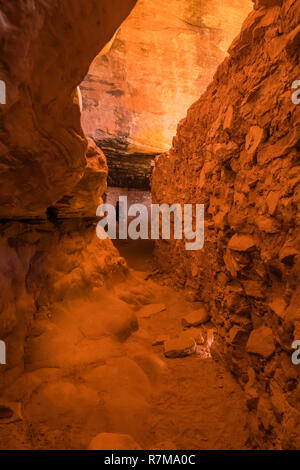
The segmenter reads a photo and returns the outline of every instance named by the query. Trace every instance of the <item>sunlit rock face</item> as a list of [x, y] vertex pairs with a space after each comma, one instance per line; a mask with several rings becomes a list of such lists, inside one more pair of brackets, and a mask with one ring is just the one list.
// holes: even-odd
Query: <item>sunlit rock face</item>
[[230, 55], [219, 68], [206, 93], [190, 108], [186, 119], [180, 123], [169, 154], [158, 157], [152, 181], [153, 200], [160, 203], [201, 203], [205, 205], [205, 242], [203, 251], [188, 252], [180, 241], [158, 242], [157, 255], [162, 269], [168, 268], [168, 277], [206, 303], [218, 331], [214, 346], [225, 360], [246, 391], [250, 418], [250, 427], [254, 445], [264, 448], [299, 448], [299, 424], [300, 420], [299, 391], [299, 367], [292, 364], [292, 342], [300, 337], [300, 243], [299, 216], [300, 202], [299, 181], [300, 106], [292, 102], [292, 83], [300, 74], [299, 62], [300, 40], [300, 3], [295, 0], [273, 1], [257, 0], [253, 11], [244, 23], [240, 37], [230, 46]]
[[120, 157], [128, 154], [157, 154], [169, 148], [178, 123], [185, 115], [187, 109], [207, 87], [217, 67], [223, 59], [232, 40], [240, 32], [241, 24], [253, 6], [251, 0], [171, 0], [167, 1], [155, 0], [139, 0], [136, 6], [111, 42], [94, 61], [81, 87], [84, 107], [82, 122], [85, 132], [94, 139], [107, 156], [109, 162], [121, 164]]
[[27, 223], [11, 221], [0, 225], [0, 282], [1, 292], [6, 294], [1, 298], [0, 307], [0, 339], [5, 340], [7, 347], [7, 365], [0, 368], [0, 396], [4, 388], [22, 374], [26, 368], [26, 355], [31, 353], [23, 347], [30, 328], [41, 328], [38, 337], [44, 333], [50, 320], [47, 310], [54, 304], [77, 300], [81, 297], [90, 296], [93, 289], [101, 287], [112, 277], [118, 278], [125, 275], [127, 269], [124, 261], [112, 244], [110, 240], [101, 241], [97, 238], [94, 225], [78, 219], [74, 221], [64, 221], [54, 224], [46, 220]]
[[80, 107], [76, 88], [86, 74], [91, 61], [109, 40], [135, 3], [134, 0], [77, 0], [44, 1], [40, 0], [7, 2], [0, 0], [0, 79], [6, 83], [7, 104], [0, 106], [0, 260], [0, 292], [5, 293], [0, 300], [0, 340], [5, 340], [7, 347], [7, 365], [0, 368], [0, 392], [21, 375], [26, 367], [25, 342], [32, 322], [41, 308], [67, 297], [83, 296], [101, 283], [115, 271], [119, 276], [127, 270], [110, 240], [100, 242], [96, 236], [95, 227], [79, 220], [67, 223], [42, 221], [18, 222], [10, 219], [46, 218], [46, 209], [52, 208], [49, 215], [63, 217], [86, 217], [95, 216], [96, 207], [106, 185], [107, 166], [103, 153], [92, 143], [88, 145], [80, 124]]
[[106, 159], [103, 153], [94, 143], [91, 139], [88, 139], [88, 149], [86, 153], [86, 166], [85, 171], [81, 179], [68, 195], [67, 194], [54, 205], [46, 210], [49, 217], [58, 218], [95, 218], [97, 208], [102, 202], [102, 198], [107, 186], [107, 176], [108, 172]]
[[76, 87], [84, 77], [92, 60], [109, 40], [135, 4], [135, 0], [83, 0], [63, 0], [59, 2], [35, 0], [29, 2], [0, 0], [0, 33], [1, 43], [0, 66], [0, 79], [6, 83], [7, 95], [7, 105], [0, 105], [0, 214], [1, 218], [44, 216], [46, 208], [70, 192], [82, 176], [85, 168], [86, 141], [80, 125], [80, 114]]

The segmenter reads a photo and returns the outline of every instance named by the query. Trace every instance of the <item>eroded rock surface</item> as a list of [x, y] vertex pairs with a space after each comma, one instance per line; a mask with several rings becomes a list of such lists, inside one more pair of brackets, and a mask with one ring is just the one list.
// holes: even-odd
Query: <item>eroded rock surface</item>
[[[78, 302], [87, 295], [91, 298], [94, 291], [102, 288], [109, 278], [121, 279], [126, 277], [127, 269], [126, 264], [112, 244], [110, 240], [101, 241], [97, 238], [94, 225], [78, 220], [54, 225], [50, 222], [24, 223], [11, 222], [1, 225], [0, 238], [1, 264], [1, 273], [0, 282], [2, 295], [0, 309], [0, 338], [5, 340], [7, 347], [7, 366], [1, 366], [0, 375], [0, 392], [27, 368], [48, 367], [54, 359], [56, 365], [64, 361], [76, 361], [75, 353], [68, 352], [65, 333], [61, 333], [61, 349], [54, 344], [52, 350], [53, 356], [49, 355], [49, 348], [53, 339], [59, 337], [60, 329], [51, 322], [54, 312], [66, 317], [68, 309], [63, 302]], [[83, 328], [84, 336], [88, 338], [88, 329], [92, 330], [95, 336], [98, 331], [98, 340], [106, 333], [122, 341], [135, 330], [137, 321], [128, 310], [121, 319], [111, 314], [108, 320], [100, 319], [98, 328], [92, 326], [96, 321], [97, 308], [91, 304], [88, 317]], [[35, 338], [28, 349], [23, 345], [31, 335]], [[74, 338], [70, 332], [69, 346], [74, 349]], [[82, 306], [76, 309], [79, 322]], [[44, 357], [41, 352], [41, 344], [43, 344]], [[75, 321], [75, 311], [71, 322]], [[35, 348], [37, 337], [39, 346]], [[119, 307], [115, 306], [117, 312]]]
[[92, 60], [110, 39], [136, 2], [132, 0], [92, 0], [87, 3], [85, 0], [63, 0], [59, 2], [46, 2], [42, 0], [27, 2], [20, 0], [12, 2], [0, 0], [1, 23], [0, 30], [1, 39], [0, 78], [6, 83], [7, 97], [7, 104], [0, 107], [0, 163], [0, 182], [1, 186], [0, 205], [0, 214], [1, 218], [44, 216], [46, 209], [62, 197], [70, 192], [84, 174], [86, 142], [80, 123], [80, 113], [76, 88], [83, 79]]
[[130, 157], [142, 160], [143, 155], [156, 154], [168, 149], [179, 121], [184, 116], [187, 109], [207, 87], [217, 67], [223, 59], [232, 40], [239, 33], [242, 22], [252, 8], [251, 0], [222, 0], [199, 1], [191, 0], [139, 0], [135, 8], [121, 27], [112, 41], [95, 59], [81, 87], [83, 98], [83, 127], [87, 135], [93, 138], [107, 156], [110, 164], [125, 168], [130, 176]]
[[297, 330], [299, 317], [300, 257], [300, 232], [299, 227], [300, 185], [299, 153], [300, 131], [300, 106], [292, 103], [292, 82], [300, 75], [299, 60], [299, 32], [300, 6], [298, 0], [273, 1], [256, 1], [254, 10], [245, 21], [240, 35], [230, 47], [229, 56], [218, 69], [208, 90], [189, 110], [186, 118], [180, 124], [170, 152], [157, 159], [152, 181], [152, 190], [155, 203], [204, 203], [206, 214], [204, 249], [198, 252], [186, 252], [183, 242], [157, 242], [157, 257], [162, 269], [169, 265], [168, 275], [180, 286], [194, 293], [194, 297], [206, 303], [217, 327], [220, 340], [214, 342], [214, 348], [225, 360], [248, 394], [252, 444], [265, 448], [299, 448], [300, 405], [298, 398], [300, 369], [291, 363], [291, 345]]
[[53, 206], [48, 208], [47, 212], [50, 217], [59, 218], [95, 218], [96, 214], [97, 208], [102, 202], [102, 198], [107, 186], [107, 177], [108, 171], [106, 159], [103, 153], [94, 143], [91, 139], [88, 139], [88, 148], [86, 154], [86, 165], [84, 173], [81, 179], [68, 195], [66, 195]]

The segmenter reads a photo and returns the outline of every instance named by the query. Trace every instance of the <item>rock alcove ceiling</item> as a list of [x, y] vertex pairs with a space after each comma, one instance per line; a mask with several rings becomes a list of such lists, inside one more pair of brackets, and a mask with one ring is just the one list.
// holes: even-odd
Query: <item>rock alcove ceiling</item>
[[[181, 89], [171, 88], [171, 96], [153, 98], [150, 80], [143, 90], [138, 85], [153, 63], [153, 78], [161, 68], [164, 80], [178, 80], [177, 72], [169, 73], [169, 63], [164, 67], [164, 47], [156, 63], [147, 44], [137, 48], [143, 57], [137, 78], [126, 81], [134, 67], [135, 55], [129, 51], [127, 71], [123, 51], [145, 42], [145, 26], [136, 18], [143, 5], [147, 21], [158, 8], [155, 1], [140, 1], [122, 26], [136, 2], [127, 0], [0, 1], [0, 73], [7, 86], [7, 105], [0, 107], [0, 286], [0, 338], [7, 346], [7, 365], [0, 365], [0, 448], [7, 449], [267, 449], [299, 449], [299, 368], [291, 363], [291, 343], [300, 336], [299, 297], [299, 108], [291, 100], [291, 83], [299, 77], [300, 8], [297, 0], [256, 0], [248, 16], [249, 3], [221, 2], [174, 2], [171, 29], [184, 25], [171, 49], [175, 61], [180, 38], [188, 36], [192, 53], [181, 74], [183, 83]], [[127, 156], [166, 151], [179, 111], [174, 102], [185, 108], [196, 100], [179, 124], [170, 151], [157, 157], [151, 183], [154, 202], [204, 203], [206, 210], [205, 248], [201, 252], [187, 253], [178, 242], [157, 242], [154, 262], [150, 245], [114, 246], [110, 240], [100, 241], [95, 234], [94, 209], [105, 188], [108, 169], [105, 156], [95, 143], [103, 144], [104, 153], [120, 141]], [[90, 115], [91, 132], [84, 130], [92, 140], [86, 141], [80, 122], [81, 117], [77, 87], [83, 81], [83, 95], [92, 75], [116, 72], [116, 82], [111, 79], [97, 90], [103, 98], [103, 120], [84, 94], [82, 105]], [[158, 132], [162, 111], [173, 118]], [[226, 56], [226, 48], [240, 28], [245, 7], [245, 22]], [[186, 78], [194, 62], [197, 76]], [[158, 14], [152, 26], [163, 27]], [[115, 121], [118, 110], [122, 113], [121, 126]], [[210, 48], [198, 45], [208, 37]]]

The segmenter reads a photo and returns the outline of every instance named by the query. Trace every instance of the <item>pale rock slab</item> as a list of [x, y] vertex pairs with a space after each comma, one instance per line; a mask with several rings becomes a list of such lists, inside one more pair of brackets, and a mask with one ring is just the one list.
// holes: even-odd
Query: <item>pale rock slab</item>
[[235, 234], [230, 240], [228, 246], [231, 249], [237, 251], [247, 251], [253, 249], [256, 245], [254, 240], [251, 236]]
[[210, 318], [208, 313], [205, 307], [203, 307], [199, 309], [194, 311], [182, 318], [182, 325], [187, 328], [190, 327], [196, 327], [201, 325], [209, 321]]
[[183, 333], [180, 337], [166, 341], [164, 344], [164, 353], [166, 357], [171, 358], [179, 358], [189, 356], [195, 354], [197, 345], [194, 339], [184, 334]]
[[259, 328], [252, 331], [248, 340], [247, 344], [246, 349], [248, 353], [255, 354], [263, 357], [267, 359], [274, 354], [275, 350], [275, 345], [272, 330], [267, 327], [263, 326]]
[[163, 304], [148, 304], [150, 305], [143, 306], [137, 313], [138, 317], [147, 318], [151, 318], [152, 316], [162, 312], [166, 310], [166, 306]]

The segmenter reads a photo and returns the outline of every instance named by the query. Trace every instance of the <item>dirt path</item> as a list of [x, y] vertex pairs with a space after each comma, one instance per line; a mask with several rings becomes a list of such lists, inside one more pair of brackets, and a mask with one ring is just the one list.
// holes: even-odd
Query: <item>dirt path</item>
[[[152, 267], [152, 244], [125, 242], [118, 246], [131, 269], [129, 278], [122, 283], [96, 289], [93, 294], [73, 301], [56, 304], [41, 318], [35, 321], [35, 333], [26, 343], [25, 374], [7, 390], [4, 399], [11, 402], [18, 402], [22, 408], [23, 420], [0, 425], [0, 449], [86, 449], [92, 438], [103, 432], [129, 434], [144, 449], [177, 450], [218, 449], [244, 449], [247, 441], [246, 416], [244, 397], [239, 387], [225, 369], [205, 354], [202, 346], [197, 347], [197, 354], [183, 358], [169, 359], [164, 356], [163, 345], [152, 346], [156, 339], [161, 336], [175, 337], [183, 332], [181, 321], [183, 315], [194, 310], [197, 304], [186, 301], [182, 293], [157, 283], [149, 277]], [[149, 304], [165, 304], [165, 310], [146, 318], [139, 308]], [[212, 326], [208, 323], [203, 329], [204, 340]], [[139, 329], [137, 329], [135, 314], [138, 318]]]
[[[165, 336], [175, 337], [183, 332], [181, 321], [182, 316], [188, 312], [192, 311], [198, 306], [185, 300], [181, 292], [177, 292], [168, 287], [158, 285], [150, 279], [145, 281], [145, 290], [150, 290], [152, 294], [152, 302], [157, 304], [164, 303], [167, 307], [165, 311], [158, 313], [149, 318], [139, 318], [139, 334], [152, 350], [155, 355], [162, 361], [165, 367], [155, 387], [156, 391], [152, 396], [151, 425], [152, 440], [147, 444], [151, 447], [154, 442], [158, 444], [158, 448], [187, 450], [192, 449], [245, 449], [248, 436], [246, 420], [247, 412], [243, 393], [238, 385], [222, 365], [216, 362], [211, 358], [205, 358], [201, 353], [184, 358], [168, 359], [164, 357], [163, 345], [151, 346], [158, 337]], [[120, 249], [130, 266], [135, 268], [135, 272], [142, 282], [147, 276], [147, 272], [142, 272], [142, 266], [150, 267], [151, 245], [143, 250], [141, 245], [139, 250], [135, 247], [130, 248], [130, 242]], [[204, 338], [212, 325], [208, 324], [203, 330]], [[136, 258], [138, 252], [138, 265]], [[129, 342], [134, 341], [133, 337]]]

